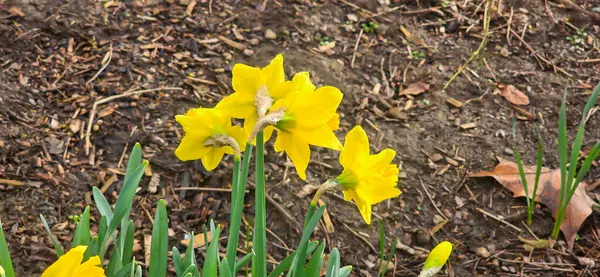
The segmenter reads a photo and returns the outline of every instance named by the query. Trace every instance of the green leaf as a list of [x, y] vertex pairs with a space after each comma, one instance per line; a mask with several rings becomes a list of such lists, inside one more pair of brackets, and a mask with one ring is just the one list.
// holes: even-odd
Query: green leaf
[[158, 203], [153, 226], [151, 246], [150, 252], [149, 277], [162, 277], [166, 276], [167, 270], [168, 235], [168, 222], [166, 206], [164, 200], [160, 199]]
[[136, 266], [135, 277], [142, 277], [142, 273], [143, 273], [141, 266], [139, 264]]
[[[195, 254], [193, 246], [194, 244], [194, 240], [195, 236], [193, 232], [191, 234], [189, 243], [187, 247], [185, 255], [183, 259], [183, 267], [184, 269], [189, 267], [190, 265], [195, 264], [196, 264], [196, 261]], [[206, 233], [205, 231], [205, 235], [206, 237]], [[205, 242], [207, 241], [209, 240], [205, 240]]]
[[324, 212], [326, 205], [322, 205], [317, 209], [312, 217], [308, 222], [305, 227], [302, 234], [300, 242], [297, 248], [296, 253], [297, 253], [294, 265], [295, 265], [294, 272], [293, 276], [300, 277], [304, 277], [304, 263], [306, 258], [307, 250], [307, 243], [312, 233], [322, 216]]
[[2, 266], [5, 271], [6, 277], [15, 277], [14, 269], [12, 263], [10, 254], [4, 233], [1, 220], [0, 221], [0, 266]]
[[182, 276], [184, 271], [184, 267], [182, 261], [181, 254], [177, 248], [173, 246], [172, 251], [172, 255], [173, 263], [175, 268], [176, 274], [178, 277]]
[[235, 272], [238, 272], [251, 261], [253, 257], [253, 252], [249, 253], [244, 256], [237, 261], [236, 264]]
[[86, 252], [84, 254], [84, 259], [82, 260], [86, 261], [91, 257], [95, 256], [99, 254], [100, 246], [100, 241], [98, 236], [94, 236], [91, 240], [87, 249], [86, 248]]
[[341, 268], [340, 267], [339, 273], [339, 277], [345, 277], [349, 276], [352, 272], [353, 267], [350, 265], [346, 266], [345, 266]]
[[[190, 275], [188, 276], [194, 276], [194, 272], [198, 272], [197, 266], [194, 264], [192, 264], [185, 270], [182, 276], [188, 277], [186, 276]], [[203, 272], [204, 276], [217, 276], [216, 273], [216, 269], [214, 275], [206, 275], [206, 272]]]
[[[135, 228], [134, 222], [131, 220], [129, 220], [126, 234], [124, 240], [122, 256], [122, 264], [127, 264], [131, 262], [132, 261], [133, 253], [134, 238]], [[124, 234], [120, 233], [119, 235], [120, 237]]]
[[132, 149], [131, 153], [130, 153], [128, 162], [126, 170], [126, 173], [124, 181], [125, 182], [132, 176], [131, 174], [135, 171], [136, 171], [139, 166], [142, 162], [142, 149], [140, 144], [136, 143]]
[[49, 226], [44, 216], [40, 214], [40, 217], [45, 228], [47, 232], [50, 237], [53, 244], [54, 248], [56, 252], [57, 257], [59, 257], [63, 255], [64, 253], [63, 249], [53, 235]]
[[567, 153], [568, 147], [567, 143], [566, 112], [566, 102], [567, 90], [565, 89], [564, 91], [560, 109], [559, 111], [558, 134], [558, 144], [559, 160], [561, 176], [561, 189], [560, 194], [559, 207], [557, 215], [552, 233], [552, 238], [556, 239], [560, 231], [560, 227], [564, 213], [564, 208], [562, 208], [565, 204], [567, 189]]
[[111, 219], [112, 219], [113, 213], [111, 208], [108, 202], [102, 193], [97, 187], [93, 187], [92, 190], [92, 194], [97, 208], [102, 216], [106, 216], [107, 218], [107, 223], [110, 223]]
[[81, 245], [88, 246], [90, 242], [90, 208], [91, 207], [87, 206], [82, 214], [78, 223], [73, 237], [72, 246], [73, 247]]
[[339, 276], [340, 266], [340, 259], [339, 252], [337, 248], [334, 248], [330, 254], [329, 259], [327, 266], [326, 273], [326, 277], [337, 277]]
[[214, 228], [214, 223], [211, 219], [210, 225], [211, 223], [211, 232], [212, 238], [209, 245], [206, 253], [206, 257], [203, 268], [202, 272], [204, 276], [217, 276], [217, 272], [219, 257], [219, 252], [218, 248], [219, 246], [220, 226]]
[[574, 184], [578, 184], [574, 186], [573, 187], [569, 193], [569, 198], [567, 199], [567, 203], [569, 202], [572, 196], [575, 192], [577, 188], [577, 186], [585, 176], [589, 170], [591, 166], [600, 153], [600, 141], [598, 142], [596, 142], [596, 143], [588, 154], [582, 165], [575, 181]]
[[229, 264], [226, 257], [221, 261], [221, 264], [219, 268], [219, 276], [222, 277], [232, 277], [232, 274], [229, 268]]
[[319, 277], [320, 276], [320, 272], [323, 265], [324, 259], [324, 254], [323, 256], [325, 245], [325, 241], [323, 241], [312, 256], [307, 264], [306, 268], [306, 272], [305, 276]]
[[255, 174], [255, 224], [253, 238], [253, 249], [255, 253], [252, 265], [252, 276], [265, 276], [267, 272], [266, 251], [267, 247], [266, 242], [266, 202], [265, 197], [266, 193], [265, 182], [264, 159], [264, 140], [263, 131], [259, 131], [256, 137], [256, 151]]
[[106, 275], [109, 276], [113, 276], [123, 268], [123, 264], [121, 263], [122, 259], [122, 256], [118, 248], [115, 248], [111, 254], [111, 255], [108, 266], [106, 270]]
[[136, 262], [129, 262], [131, 263], [127, 264], [120, 270], [115, 274], [111, 276], [112, 275], [108, 275], [106, 276], [117, 277], [126, 277], [133, 276], [135, 272], [135, 268]]
[[[267, 276], [270, 277], [277, 277], [290, 268], [294, 261], [296, 253], [294, 252], [293, 252], [276, 266], [274, 270]], [[307, 250], [307, 254], [309, 254], [313, 252], [319, 245], [319, 243], [315, 241], [316, 242], [309, 242], [308, 245]]]

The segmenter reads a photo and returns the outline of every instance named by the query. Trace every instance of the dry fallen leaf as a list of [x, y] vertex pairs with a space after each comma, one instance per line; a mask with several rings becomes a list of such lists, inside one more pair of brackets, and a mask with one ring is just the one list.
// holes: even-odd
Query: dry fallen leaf
[[[200, 233], [202, 234], [196, 234], [194, 237], [193, 249], [194, 248], [198, 248], [204, 246], [206, 243], [204, 233]], [[208, 243], [210, 243], [212, 239], [212, 235], [210, 231], [207, 231], [206, 234], [208, 241]], [[181, 240], [180, 242], [187, 247], [189, 245], [190, 239], [183, 239], [185, 240]]]
[[429, 84], [419, 81], [409, 85], [409, 86], [400, 93], [400, 95], [418, 95], [428, 90], [429, 90], [430, 86]]
[[[592, 208], [595, 201], [586, 194], [587, 183], [581, 182], [579, 185], [566, 209], [564, 219], [560, 228], [564, 235], [568, 244], [570, 250], [572, 251], [576, 234], [585, 220], [592, 212]], [[536, 201], [545, 205], [552, 211], [552, 215], [556, 217], [559, 204], [561, 180], [560, 169], [551, 169], [543, 167], [540, 177], [536, 197]], [[469, 175], [472, 177], [493, 177], [506, 188], [513, 192], [513, 197], [522, 197], [526, 195], [522, 185], [517, 164], [500, 158], [499, 163], [492, 171], [484, 171]], [[529, 194], [533, 194], [533, 187], [535, 176], [536, 166], [523, 166], [528, 184]]]
[[511, 103], [517, 105], [528, 105], [529, 103], [529, 98], [522, 92], [512, 85], [498, 85], [499, 94], [509, 101]]

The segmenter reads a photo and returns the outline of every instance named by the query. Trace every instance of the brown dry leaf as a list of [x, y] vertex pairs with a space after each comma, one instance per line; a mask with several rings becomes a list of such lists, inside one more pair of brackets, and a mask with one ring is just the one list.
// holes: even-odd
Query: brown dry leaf
[[[562, 224], [560, 228], [564, 235], [568, 244], [570, 250], [572, 251], [576, 234], [585, 220], [592, 212], [592, 208], [595, 201], [586, 194], [587, 183], [581, 182], [578, 187], [565, 211], [565, 216]], [[536, 196], [536, 201], [545, 205], [551, 210], [554, 217], [556, 217], [559, 204], [561, 180], [560, 169], [551, 169], [543, 167], [541, 173]], [[523, 188], [517, 164], [500, 158], [499, 163], [492, 171], [484, 171], [469, 175], [472, 177], [493, 177], [506, 188], [513, 192], [513, 197], [521, 197], [525, 196], [525, 192]], [[529, 194], [533, 194], [533, 185], [535, 181], [536, 166], [524, 166], [524, 170], [526, 174], [526, 179], [528, 183]]]
[[418, 95], [430, 89], [430, 85], [426, 83], [419, 81], [409, 85], [409, 86], [400, 93], [400, 95]]
[[517, 105], [528, 105], [529, 103], [529, 98], [522, 92], [512, 85], [504, 85], [500, 84], [502, 85], [498, 85], [499, 94], [509, 101], [511, 103]]
[[[200, 233], [202, 234], [196, 234], [194, 237], [193, 249], [194, 248], [198, 248], [204, 246], [206, 242], [205, 241], [204, 233]], [[207, 231], [206, 233], [208, 240], [208, 242], [209, 244], [212, 239], [212, 235], [210, 231]], [[187, 247], [189, 244], [190, 240], [188, 239], [183, 239], [185, 240], [181, 240], [180, 242]]]

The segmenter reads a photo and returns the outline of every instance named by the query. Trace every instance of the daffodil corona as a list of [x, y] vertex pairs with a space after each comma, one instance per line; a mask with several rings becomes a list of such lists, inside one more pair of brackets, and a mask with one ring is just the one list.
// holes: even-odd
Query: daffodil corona
[[444, 241], [436, 246], [430, 253], [419, 276], [420, 277], [431, 277], [438, 273], [442, 268], [448, 259], [452, 251], [453, 246], [450, 242]]
[[105, 277], [104, 271], [101, 267], [101, 262], [99, 256], [94, 256], [82, 263], [82, 262], [87, 246], [77, 246], [59, 258], [58, 260], [45, 270], [41, 277]]
[[285, 151], [292, 161], [300, 177], [306, 179], [306, 171], [310, 158], [310, 145], [328, 148], [341, 151], [342, 146], [332, 130], [339, 128], [339, 116], [336, 112], [343, 96], [339, 89], [329, 86], [317, 88], [311, 83], [308, 72], [303, 72], [295, 75], [292, 81], [291, 92], [272, 106], [270, 110], [275, 113], [280, 112], [279, 120], [273, 125], [277, 131], [277, 136], [274, 147], [277, 152]]
[[176, 156], [183, 161], [201, 159], [203, 164], [207, 170], [211, 170], [217, 167], [221, 160], [224, 154], [235, 154], [239, 157], [240, 149], [244, 149], [247, 136], [244, 130], [238, 126], [232, 126], [231, 118], [225, 115], [223, 111], [217, 108], [198, 108], [189, 110], [185, 115], [177, 115], [176, 119], [182, 126], [185, 133], [184, 137], [175, 152]]
[[384, 200], [399, 196], [401, 192], [396, 187], [399, 170], [397, 165], [391, 163], [396, 153], [390, 149], [385, 149], [377, 154], [371, 155], [369, 143], [367, 135], [361, 126], [356, 126], [347, 134], [343, 149], [340, 154], [339, 160], [344, 169], [342, 173], [333, 180], [342, 187], [346, 201], [353, 200], [357, 206], [363, 218], [368, 225], [371, 221], [371, 206]]

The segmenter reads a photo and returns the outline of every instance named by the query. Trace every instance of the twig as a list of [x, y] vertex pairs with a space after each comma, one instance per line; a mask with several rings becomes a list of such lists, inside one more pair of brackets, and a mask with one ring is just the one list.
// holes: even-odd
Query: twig
[[422, 180], [420, 176], [419, 175], [419, 180], [426, 194], [431, 202], [431, 203], [442, 218], [447, 219], [447, 218], [441, 211], [437, 206], [434, 201], [432, 197]]
[[[232, 192], [232, 189], [223, 188], [219, 188], [201, 187], [181, 187], [177, 188], [174, 188], [175, 191], [199, 191], [218, 192]], [[245, 193], [247, 193], [250, 191], [246, 190], [245, 189]]]
[[519, 36], [515, 31], [511, 29], [511, 33], [519, 39], [526, 47], [531, 53], [533, 55], [539, 59], [543, 61], [554, 68], [554, 69], [559, 71], [572, 79], [572, 75], [561, 68], [557, 66], [552, 62], [543, 57], [536, 52], [528, 43], [524, 41], [524, 39]]
[[110, 63], [112, 59], [112, 51], [113, 53], [112, 43], [109, 47], [109, 50], [103, 59], [103, 61], [106, 60], [106, 61], [99, 71], [89, 80], [85, 83], [86, 87], [88, 85], [98, 77], [107, 67]]
[[361, 28], [355, 44], [353, 53], [351, 61], [351, 68], [354, 68], [354, 64], [356, 56], [356, 52], [358, 48], [359, 44], [361, 38], [363, 33], [363, 29]]
[[510, 33], [513, 17], [513, 15], [514, 11], [512, 6], [511, 5], [511, 9], [509, 17], [507, 24], [507, 28], [506, 37], [507, 43], [510, 47], [511, 46], [510, 37]]
[[503, 217], [492, 214], [480, 208], [476, 208], [477, 211], [494, 219], [505, 224], [506, 225], [514, 229], [520, 233], [522, 232], [522, 229], [506, 221]]
[[487, 1], [484, 13], [483, 32], [482, 36], [483, 36], [482, 40], [478, 48], [473, 52], [469, 58], [457, 71], [444, 86], [443, 89], [444, 91], [454, 79], [459, 76], [462, 72], [472, 61], [476, 59], [485, 48], [488, 40], [489, 32], [489, 27], [491, 19], [490, 13], [493, 1], [494, 0], [487, 0]]
[[345, 222], [340, 220], [339, 222], [342, 223], [343, 226], [355, 236], [361, 240], [369, 246], [369, 247], [373, 252], [374, 253], [378, 253], [377, 249], [365, 238], [348, 226]]
[[149, 89], [129, 92], [118, 95], [114, 95], [106, 98], [101, 99], [97, 101], [93, 104], [92, 109], [90, 113], [90, 119], [89, 117], [86, 133], [86, 141], [85, 145], [86, 155], [89, 155], [89, 149], [91, 144], [90, 139], [90, 135], [92, 127], [93, 120], [94, 120], [97, 109], [97, 107], [101, 104], [109, 102], [113, 100], [125, 97], [142, 94], [148, 92], [172, 90], [183, 90], [183, 88], [177, 87], [160, 87], [162, 88]]
[[287, 210], [276, 201], [267, 194], [266, 193], [266, 198], [268, 202], [272, 205], [287, 219], [288, 223], [290, 223], [297, 233], [301, 233], [302, 227], [302, 225], [296, 220], [294, 218]]

